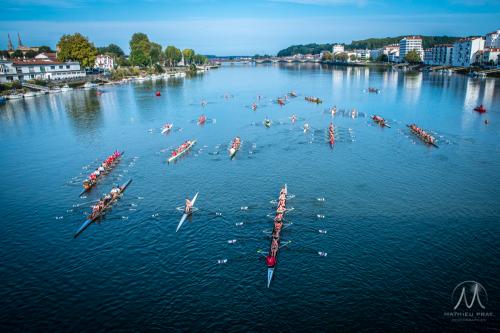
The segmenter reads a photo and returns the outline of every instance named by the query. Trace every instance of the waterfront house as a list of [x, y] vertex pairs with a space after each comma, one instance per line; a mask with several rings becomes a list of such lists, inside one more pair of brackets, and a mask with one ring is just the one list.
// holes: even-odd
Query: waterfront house
[[407, 36], [400, 40], [399, 45], [399, 62], [404, 62], [406, 54], [407, 54], [411, 51], [415, 51], [420, 55], [420, 59], [423, 60], [424, 56], [424, 52], [422, 46], [422, 38], [419, 36]]
[[49, 80], [62, 80], [80, 78], [86, 76], [86, 72], [80, 68], [80, 64], [74, 61], [62, 62], [56, 60], [54, 54], [38, 54], [34, 59], [26, 59], [24, 60], [16, 59], [0, 62], [0, 82], [6, 82], [30, 80], [34, 79]]
[[429, 49], [424, 49], [424, 56], [423, 60], [424, 64], [429, 65], [433, 64], [432, 63], [432, 48], [427, 48]]
[[453, 44], [452, 65], [456, 67], [470, 67], [476, 60], [476, 53], [484, 49], [485, 40], [481, 37], [471, 37], [467, 38], [464, 38], [457, 41]]
[[500, 48], [484, 48], [486, 49], [477, 52], [476, 55], [476, 62], [479, 63], [484, 66], [498, 66], [499, 64]]
[[334, 55], [339, 53], [343, 53], [344, 51], [344, 46], [340, 44], [335, 44], [334, 46], [333, 44], [332, 50], [332, 54]]
[[496, 31], [486, 34], [485, 45], [485, 49], [486, 47], [491, 48], [500, 48], [500, 30], [496, 30]]
[[114, 67], [114, 58], [108, 55], [98, 55], [95, 60], [95, 64], [94, 67], [106, 70], [112, 70]]

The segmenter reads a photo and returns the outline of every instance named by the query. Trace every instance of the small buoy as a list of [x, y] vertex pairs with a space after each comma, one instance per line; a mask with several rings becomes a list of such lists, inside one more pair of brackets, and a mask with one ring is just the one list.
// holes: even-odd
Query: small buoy
[[161, 95], [160, 91], [156, 91], [156, 96], [159, 96], [157, 97], [161, 96]]

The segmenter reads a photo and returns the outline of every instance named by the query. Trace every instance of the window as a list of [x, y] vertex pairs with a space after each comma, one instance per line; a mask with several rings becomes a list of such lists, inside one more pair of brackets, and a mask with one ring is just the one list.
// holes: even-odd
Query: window
[[66, 69], [70, 69], [70, 65], [66, 65]]
[[63, 66], [61, 65], [60, 64], [59, 69], [63, 69]]
[[50, 66], [50, 67], [53, 71], [55, 68], [55, 66]]

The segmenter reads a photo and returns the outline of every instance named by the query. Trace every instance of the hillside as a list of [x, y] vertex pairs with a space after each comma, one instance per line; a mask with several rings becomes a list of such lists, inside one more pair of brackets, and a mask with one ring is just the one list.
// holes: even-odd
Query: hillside
[[[359, 49], [373, 49], [380, 48], [386, 45], [393, 44], [397, 44], [405, 36], [400, 36], [396, 37], [372, 38], [355, 41], [353, 41], [349, 44], [343, 44], [346, 50]], [[311, 43], [312, 44], [300, 45], [294, 45], [279, 51], [277, 55], [280, 56], [290, 56], [296, 54], [318, 54], [324, 51], [331, 51], [334, 43], [321, 44]], [[452, 43], [462, 37], [436, 36], [422, 36], [423, 40], [423, 48], [429, 48], [437, 44]]]

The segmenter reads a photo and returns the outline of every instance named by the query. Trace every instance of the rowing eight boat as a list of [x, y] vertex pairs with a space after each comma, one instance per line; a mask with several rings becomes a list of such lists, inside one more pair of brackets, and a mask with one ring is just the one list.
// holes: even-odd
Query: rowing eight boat
[[120, 187], [120, 192], [118, 196], [114, 199], [111, 200], [99, 213], [94, 216], [90, 216], [81, 226], [76, 232], [74, 235], [74, 238], [78, 237], [89, 225], [98, 219], [105, 215], [106, 211], [121, 197], [123, 193], [131, 182], [132, 182], [132, 178]]
[[112, 170], [119, 162], [124, 153], [124, 151], [122, 151], [118, 157], [110, 164], [108, 168], [106, 168], [104, 172], [100, 173], [99, 177], [94, 180], [94, 181], [87, 179], [85, 180], [83, 184], [84, 188], [80, 194], [78, 195], [80, 196], [89, 191], [97, 184], [100, 179], [102, 179], [103, 175], [107, 174], [112, 171]]
[[274, 225], [273, 229], [271, 242], [270, 249], [269, 253], [266, 258], [266, 262], [268, 267], [267, 278], [268, 276], [267, 285], [269, 289], [273, 276], [274, 272], [277, 262], [277, 256], [280, 246], [280, 234], [282, 229], [284, 216], [286, 208], [287, 186], [286, 183], [280, 194], [284, 193], [284, 208], [281, 210], [279, 210], [279, 204], [280, 200], [278, 198], [278, 207], [274, 221]]
[[[187, 218], [188, 216], [192, 214], [192, 206], [191, 209], [188, 213], [185, 212], [182, 217], [176, 229], [176, 232], [178, 232], [178, 231], [181, 227]], [[191, 205], [194, 205], [196, 200], [199, 193], [200, 192], [197, 192], [191, 201]]]
[[231, 144], [231, 148], [229, 150], [229, 155], [231, 159], [234, 157], [239, 150], [241, 145], [241, 141], [238, 136], [237, 138], [235, 138]]
[[174, 156], [172, 156], [168, 159], [168, 163], [170, 163], [175, 160], [179, 157], [181, 156], [189, 150], [191, 149], [194, 144], [196, 144], [196, 140], [192, 140], [186, 148], [180, 152], [178, 153]]
[[[414, 125], [407, 125], [407, 126], [413, 134], [420, 138], [423, 142], [433, 146], [437, 148], [439, 148], [435, 141], [434, 137], [424, 131], [413, 124]], [[428, 137], [422, 134], [422, 132], [426, 134], [427, 134]], [[420, 133], [419, 131], [420, 129]]]
[[391, 128], [386, 122], [385, 119], [377, 115], [374, 115], [371, 117], [374, 122], [378, 124], [382, 127], [386, 127]]

